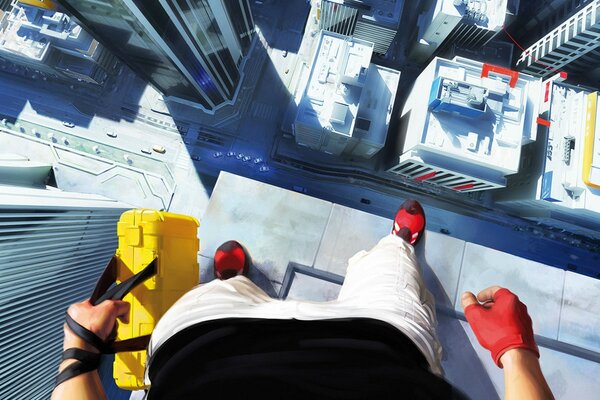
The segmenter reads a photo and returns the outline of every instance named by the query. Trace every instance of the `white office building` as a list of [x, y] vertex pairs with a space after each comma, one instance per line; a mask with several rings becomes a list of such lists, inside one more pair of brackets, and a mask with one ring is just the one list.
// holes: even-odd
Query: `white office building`
[[537, 143], [526, 147], [527, 160], [531, 160], [518, 175], [511, 179], [510, 186], [497, 194], [496, 201], [518, 215], [529, 218], [591, 237], [600, 238], [600, 121], [598, 92], [569, 85], [553, 78], [544, 83], [544, 96], [541, 102], [542, 117], [549, 122], [540, 127]]
[[451, 60], [435, 58], [417, 78], [401, 113], [400, 129], [396, 161], [388, 172], [462, 192], [478, 191], [506, 186], [506, 177], [519, 171], [522, 145], [535, 141], [537, 129], [536, 123], [538, 99], [540, 94], [540, 79], [502, 68], [462, 58]]
[[372, 42], [374, 45], [373, 49], [374, 53], [386, 54], [399, 28], [401, 15], [403, 10], [404, 0], [321, 0], [319, 14], [319, 23], [321, 29]]
[[301, 97], [294, 125], [295, 139], [297, 143], [315, 150], [338, 156], [343, 154], [369, 158], [373, 157], [385, 144], [392, 111], [401, 72], [370, 63], [373, 47], [372, 43], [326, 31], [322, 31], [313, 60], [308, 81]]
[[13, 1], [11, 9], [5, 13], [0, 20], [0, 57], [17, 64], [50, 76], [75, 80], [95, 84], [103, 84], [108, 78], [116, 73], [118, 64], [117, 59], [69, 16], [54, 9], [54, 5], [38, 1], [39, 6], [35, 5], [37, 1]]
[[0, 338], [0, 367], [2, 378], [0, 382], [0, 399], [48, 399], [53, 388], [62, 349], [64, 315], [68, 305], [89, 297], [97, 279], [117, 247], [116, 225], [121, 213], [131, 207], [96, 195], [63, 192], [55, 188], [47, 188], [43, 185], [52, 166], [28, 161], [25, 157], [0, 155]]
[[[553, 75], [562, 68], [571, 67], [580, 62], [588, 62], [588, 67], [597, 68], [600, 61], [600, 55], [593, 52], [600, 47], [600, 0], [594, 0], [558, 26], [522, 53], [517, 63], [517, 68], [523, 72], [544, 78]], [[589, 55], [593, 55], [590, 60], [583, 60]]]
[[464, 48], [478, 48], [489, 42], [501, 30], [509, 13], [508, 6], [508, 0], [434, 0], [421, 3], [422, 11], [418, 19], [414, 42], [409, 57], [417, 62], [424, 62], [431, 58], [437, 51], [450, 43]]

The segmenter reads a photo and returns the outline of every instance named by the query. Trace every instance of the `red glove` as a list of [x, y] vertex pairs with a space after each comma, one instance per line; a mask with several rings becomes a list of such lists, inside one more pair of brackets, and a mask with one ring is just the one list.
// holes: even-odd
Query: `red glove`
[[527, 312], [527, 308], [514, 293], [505, 288], [491, 287], [478, 294], [478, 300], [488, 303], [479, 304], [471, 293], [465, 293], [462, 300], [466, 318], [481, 345], [490, 351], [494, 362], [502, 369], [500, 359], [503, 354], [509, 350], [517, 348], [523, 348], [533, 351], [539, 359], [539, 351], [534, 339], [531, 319]]

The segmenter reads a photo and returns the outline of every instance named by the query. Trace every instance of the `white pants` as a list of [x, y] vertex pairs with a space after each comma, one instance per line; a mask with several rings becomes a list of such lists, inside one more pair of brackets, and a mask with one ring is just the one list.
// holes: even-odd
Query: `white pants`
[[433, 373], [442, 375], [441, 360], [441, 347], [436, 334], [436, 318], [433, 297], [424, 285], [413, 247], [397, 236], [389, 235], [381, 240], [372, 250], [358, 252], [349, 261], [346, 277], [337, 300], [326, 302], [316, 302], [273, 299], [243, 275], [223, 281], [217, 280], [197, 286], [179, 299], [162, 317], [154, 329], [148, 351], [150, 355], [167, 339], [179, 331], [204, 321], [225, 318], [255, 318], [311, 320], [360, 317], [377, 319], [391, 324], [412, 340], [426, 358]]

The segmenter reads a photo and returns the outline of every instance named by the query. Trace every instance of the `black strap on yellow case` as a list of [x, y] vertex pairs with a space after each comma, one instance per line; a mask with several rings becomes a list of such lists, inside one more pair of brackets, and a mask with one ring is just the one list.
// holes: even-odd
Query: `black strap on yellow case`
[[[119, 352], [139, 351], [147, 348], [151, 335], [146, 335], [116, 342], [116, 325], [108, 339], [104, 341], [94, 333], [77, 322], [67, 312], [66, 317], [66, 323], [71, 331], [86, 342], [98, 349], [101, 353], [95, 353], [75, 348], [65, 350], [62, 355], [62, 360], [69, 359], [78, 360], [63, 370], [57, 377], [55, 387], [67, 380], [84, 373], [92, 371], [98, 367], [101, 354], [113, 354]], [[141, 271], [119, 284], [111, 287], [116, 281], [117, 256], [115, 255], [110, 260], [98, 281], [90, 299], [92, 305], [97, 305], [106, 300], [120, 300], [134, 288], [156, 274], [157, 270], [157, 257]]]
[[[124, 281], [110, 289], [111, 285], [116, 282], [117, 256], [115, 255], [111, 259], [98, 281], [89, 301], [94, 305], [98, 305], [105, 300], [120, 300], [135, 287], [142, 283], [153, 276], [157, 273], [157, 268], [158, 258], [156, 257], [141, 271]], [[146, 335], [121, 341], [115, 342], [116, 334], [116, 324], [115, 328], [100, 351], [106, 354], [113, 354], [119, 352], [144, 350], [147, 346], [150, 339], [150, 335]], [[93, 332], [87, 331], [92, 335], [101, 341]], [[82, 327], [73, 320], [77, 325], [86, 330], [88, 329]], [[67, 319], [71, 318], [67, 314]]]

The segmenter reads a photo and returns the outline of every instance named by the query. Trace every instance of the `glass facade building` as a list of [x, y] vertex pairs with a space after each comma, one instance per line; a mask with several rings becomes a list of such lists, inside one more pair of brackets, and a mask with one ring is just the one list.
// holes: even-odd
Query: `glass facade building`
[[248, 0], [162, 0], [151, 2], [140, 0], [111, 0], [100, 2], [93, 0], [58, 0], [79, 22], [137, 73], [151, 83], [166, 96], [171, 96], [202, 104], [206, 109], [211, 109], [224, 102], [232, 99], [240, 79], [239, 66], [242, 59], [249, 51], [254, 25]]

